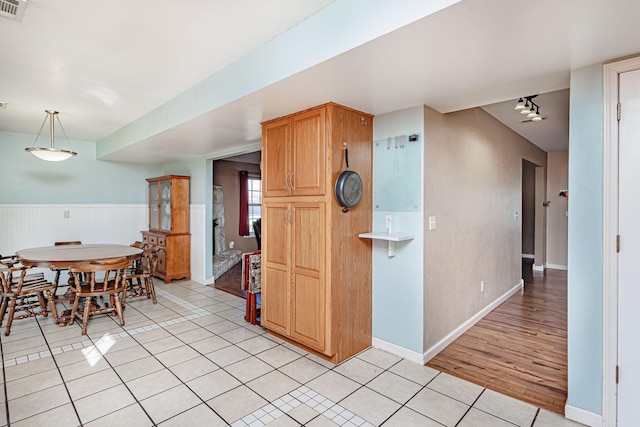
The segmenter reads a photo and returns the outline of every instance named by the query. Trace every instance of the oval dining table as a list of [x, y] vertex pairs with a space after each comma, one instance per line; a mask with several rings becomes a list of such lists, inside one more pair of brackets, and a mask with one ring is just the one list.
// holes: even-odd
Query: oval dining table
[[78, 245], [69, 245], [38, 247], [19, 250], [16, 253], [22, 264], [31, 267], [56, 268], [68, 268], [79, 265], [86, 264], [94, 260], [125, 257], [131, 261], [143, 253], [142, 249], [126, 245], [108, 244], [80, 244]]
[[[22, 264], [29, 267], [65, 269], [80, 265], [89, 263], [93, 260], [100, 260], [104, 259], [125, 257], [129, 260], [133, 260], [141, 255], [143, 250], [132, 246], [112, 244], [75, 244], [73, 245], [67, 245], [39, 247], [24, 249], [16, 251], [16, 254]], [[71, 310], [65, 310], [58, 318], [58, 325], [65, 326], [68, 322], [70, 318]]]

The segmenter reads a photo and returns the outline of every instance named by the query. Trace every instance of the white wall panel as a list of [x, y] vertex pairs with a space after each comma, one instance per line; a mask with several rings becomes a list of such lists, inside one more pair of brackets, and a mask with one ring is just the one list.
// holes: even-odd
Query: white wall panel
[[[110, 204], [74, 205], [31, 204], [19, 205], [15, 204], [9, 205], [0, 205], [0, 254], [5, 255], [13, 254], [17, 250], [26, 248], [52, 245], [55, 241], [80, 240], [84, 243], [130, 244], [137, 240], [141, 240], [141, 231], [148, 228], [148, 208], [146, 204], [133, 205]], [[68, 218], [65, 218], [65, 212], [68, 212]]]

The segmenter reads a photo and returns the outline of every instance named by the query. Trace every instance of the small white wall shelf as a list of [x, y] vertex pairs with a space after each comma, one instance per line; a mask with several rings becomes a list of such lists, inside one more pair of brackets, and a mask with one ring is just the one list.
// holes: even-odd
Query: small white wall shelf
[[359, 234], [359, 238], [367, 238], [380, 240], [384, 240], [388, 241], [388, 254], [390, 258], [396, 255], [396, 242], [403, 241], [412, 240], [416, 236], [409, 234], [400, 233], [374, 232], [369, 233], [365, 233]]

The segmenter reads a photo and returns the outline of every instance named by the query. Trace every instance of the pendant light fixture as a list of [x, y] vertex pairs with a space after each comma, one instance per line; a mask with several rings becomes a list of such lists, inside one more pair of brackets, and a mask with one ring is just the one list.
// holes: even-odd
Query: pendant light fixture
[[[62, 161], [78, 154], [73, 150], [62, 124], [58, 116], [59, 112], [54, 110], [45, 110], [46, 114], [45, 118], [37, 135], [32, 146], [24, 149], [42, 160], [51, 161]], [[59, 125], [64, 135], [71, 150], [56, 149], [54, 146], [54, 118], [57, 119]], [[50, 134], [50, 142], [49, 147], [36, 147], [35, 145], [42, 132], [42, 131], [47, 120], [49, 120]]]

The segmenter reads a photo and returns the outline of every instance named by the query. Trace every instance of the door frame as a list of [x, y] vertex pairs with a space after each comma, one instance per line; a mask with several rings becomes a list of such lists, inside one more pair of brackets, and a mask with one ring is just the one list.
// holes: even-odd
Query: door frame
[[603, 366], [603, 409], [602, 414], [603, 426], [615, 426], [617, 419], [617, 396], [616, 373], [618, 341], [617, 337], [618, 329], [617, 325], [618, 315], [618, 259], [616, 245], [616, 237], [618, 233], [618, 202], [618, 177], [619, 173], [618, 164], [618, 131], [617, 108], [619, 96], [619, 74], [640, 69], [640, 56], [606, 64], [603, 68], [603, 119], [604, 130], [603, 165]]

